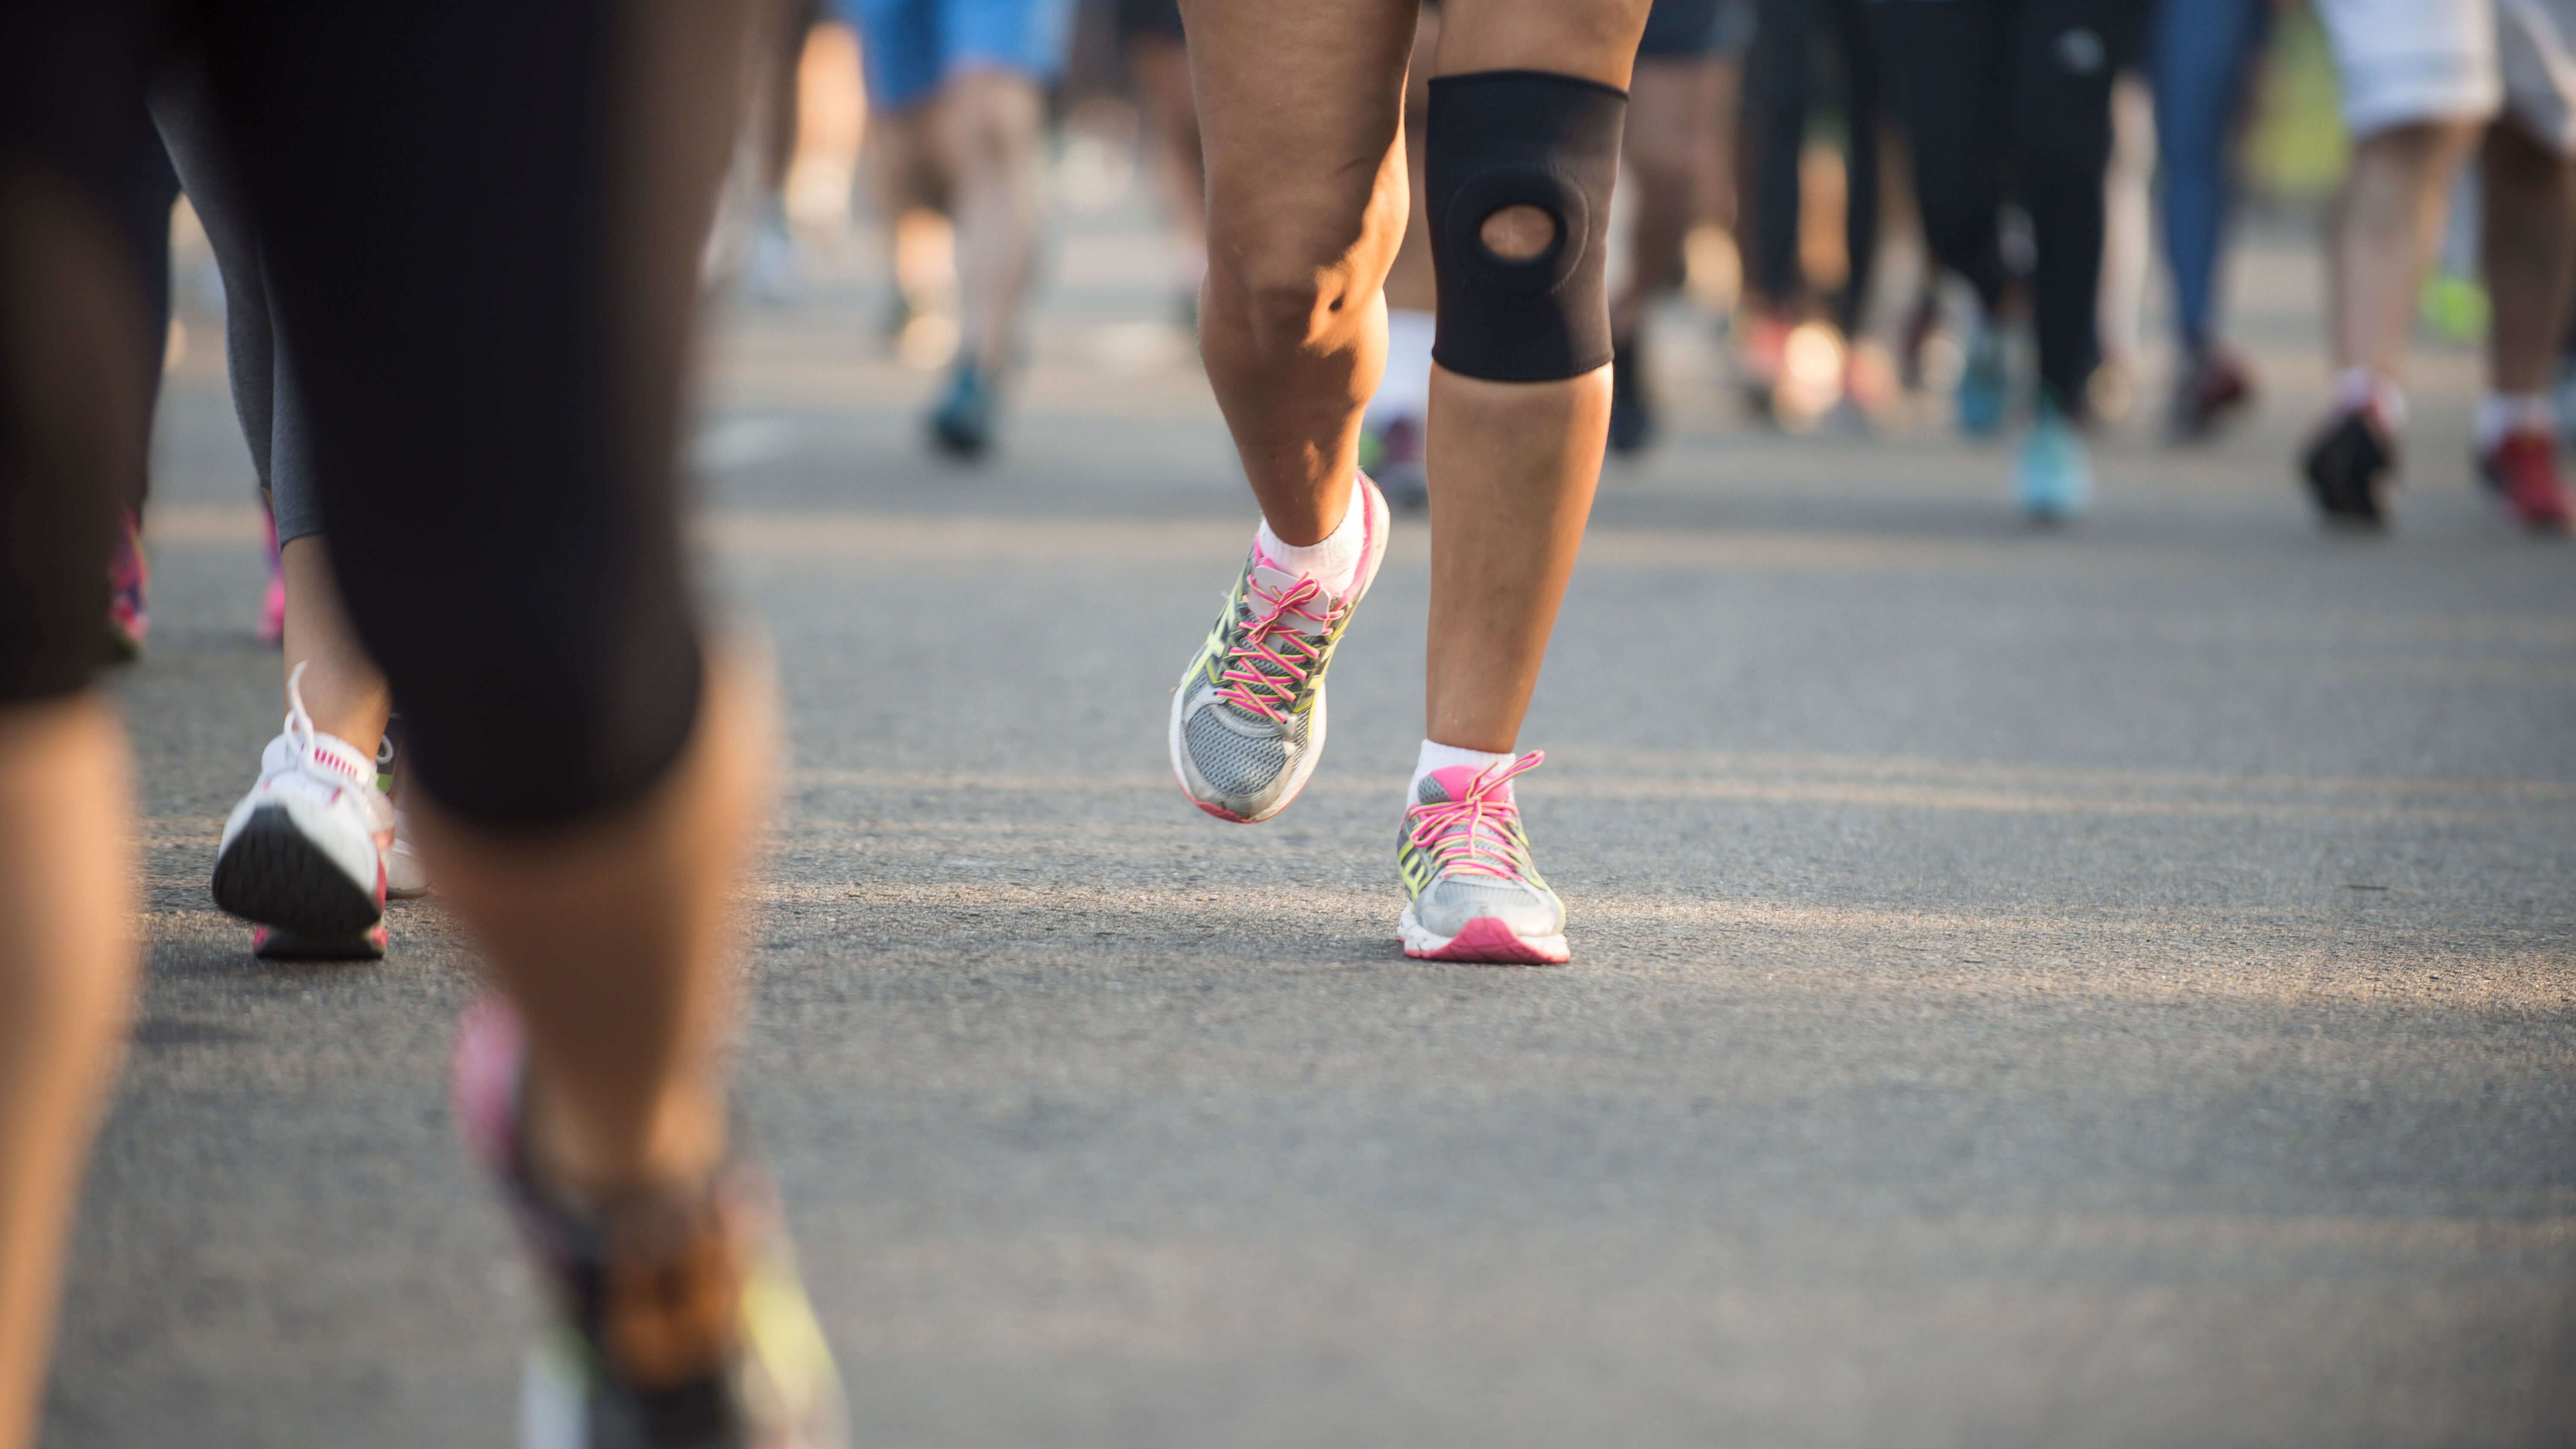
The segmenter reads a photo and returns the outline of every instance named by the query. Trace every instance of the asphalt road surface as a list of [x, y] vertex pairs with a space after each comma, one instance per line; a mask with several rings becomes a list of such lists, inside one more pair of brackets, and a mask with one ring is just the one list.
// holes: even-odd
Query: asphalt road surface
[[[1257, 829], [1218, 824], [1182, 803], [1163, 763], [1166, 696], [1231, 580], [1253, 516], [1206, 388], [1163, 316], [1150, 237], [1098, 221], [1066, 241], [1006, 450], [980, 470], [930, 460], [916, 415], [934, 380], [885, 356], [864, 282], [826, 274], [798, 309], [741, 312], [720, 330], [701, 431], [711, 588], [774, 638], [794, 736], [772, 856], [757, 885], [744, 1089], [869, 1445], [2542, 1445], [2576, 1438], [2576, 550], [2517, 539], [2482, 512], [2463, 463], [2473, 358], [2428, 350], [2399, 528], [2383, 541], [2321, 536], [2286, 462], [2319, 394], [2313, 252], [2277, 236], [2240, 257], [2241, 318], [2270, 388], [2256, 423], [2207, 451], [2170, 452], [2133, 422], [2105, 444], [2099, 511], [2063, 534], [2028, 533], [2002, 501], [2003, 458], [1923, 421], [1869, 439], [1781, 437], [1744, 424], [1692, 338], [1667, 333], [1668, 444], [1609, 476], [1523, 744], [1550, 751], [1522, 792], [1543, 865], [1572, 909], [1573, 965], [1524, 970], [1409, 964], [1396, 950], [1393, 835], [1418, 726], [1427, 566], [1422, 524], [1408, 521], [1333, 673], [1331, 757], [1293, 811]], [[44, 1443], [54, 1446], [500, 1446], [531, 1301], [503, 1220], [454, 1141], [441, 1075], [472, 957], [435, 901], [396, 906], [383, 965], [265, 966], [206, 896], [216, 834], [277, 720], [277, 660], [251, 637], [262, 574], [249, 479], [201, 301], [162, 416], [153, 653], [119, 681], [140, 752], [150, 971], [126, 1075], [87, 1187]]]

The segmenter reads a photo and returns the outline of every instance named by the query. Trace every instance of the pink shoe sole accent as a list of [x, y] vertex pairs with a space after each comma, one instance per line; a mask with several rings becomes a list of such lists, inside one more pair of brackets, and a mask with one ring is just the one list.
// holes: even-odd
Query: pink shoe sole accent
[[1563, 964], [1570, 960], [1570, 950], [1546, 951], [1514, 934], [1503, 921], [1489, 916], [1470, 921], [1461, 931], [1438, 950], [1426, 952], [1406, 948], [1406, 955], [1415, 959], [1488, 964]]
[[498, 996], [486, 995], [471, 1003], [461, 1018], [451, 1056], [450, 1097], [460, 1132], [471, 1152], [488, 1168], [497, 1170], [507, 1165], [513, 1156], [518, 1082], [525, 1051], [524, 1030], [511, 1007]]

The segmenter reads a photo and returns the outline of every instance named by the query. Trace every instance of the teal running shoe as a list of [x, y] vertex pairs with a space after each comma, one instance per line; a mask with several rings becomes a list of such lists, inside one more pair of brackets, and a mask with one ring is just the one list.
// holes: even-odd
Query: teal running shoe
[[1969, 343], [1963, 371], [1953, 396], [1957, 423], [1962, 433], [1975, 438], [1990, 438], [2003, 427], [2008, 401], [2009, 376], [2006, 337], [2003, 329], [1990, 323], [1979, 326]]
[[2036, 524], [2061, 524], [2082, 513], [2089, 505], [2093, 488], [2088, 449], [2081, 435], [2054, 406], [2044, 403], [2021, 447], [2014, 471], [2014, 486], [2019, 507], [2026, 518]]
[[997, 401], [993, 381], [971, 362], [961, 362], [953, 373], [947, 390], [928, 420], [934, 440], [944, 452], [962, 459], [978, 458], [990, 449], [996, 426]]

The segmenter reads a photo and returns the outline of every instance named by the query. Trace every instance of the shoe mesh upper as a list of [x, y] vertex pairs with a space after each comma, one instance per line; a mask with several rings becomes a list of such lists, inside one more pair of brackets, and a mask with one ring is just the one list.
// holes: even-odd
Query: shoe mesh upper
[[1267, 788], [1287, 768], [1291, 745], [1303, 746], [1309, 715], [1292, 715], [1283, 727], [1264, 720], [1251, 721], [1266, 731], [1252, 736], [1231, 728], [1217, 717], [1220, 710], [1244, 718], [1229, 705], [1215, 704], [1190, 716], [1184, 728], [1184, 739], [1194, 767], [1210, 787], [1229, 797], [1254, 796]]
[[[1307, 746], [1312, 710], [1291, 707], [1309, 700], [1323, 681], [1320, 666], [1298, 682], [1288, 669], [1261, 652], [1240, 650], [1246, 630], [1262, 611], [1251, 586], [1252, 566], [1248, 561], [1212, 644], [1219, 673], [1238, 675], [1252, 673], [1280, 683], [1278, 690], [1258, 689], [1254, 697], [1281, 710], [1285, 717], [1274, 720], [1222, 699], [1199, 704], [1200, 696], [1219, 690], [1207, 679], [1205, 653], [1185, 684], [1193, 701], [1182, 730], [1183, 746], [1201, 780], [1218, 795], [1235, 800], [1258, 799], [1281, 780], [1295, 754]], [[1273, 642], [1273, 651], [1293, 648]]]

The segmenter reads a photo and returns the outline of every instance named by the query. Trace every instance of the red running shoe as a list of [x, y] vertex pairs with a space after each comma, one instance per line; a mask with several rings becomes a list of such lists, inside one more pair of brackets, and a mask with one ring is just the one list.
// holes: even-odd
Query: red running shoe
[[2252, 402], [2254, 391], [2251, 377], [2241, 360], [2228, 352], [2214, 351], [2199, 361], [2178, 383], [2168, 416], [2169, 435], [2178, 443], [2210, 438], [2233, 416]]
[[2480, 475], [2486, 487], [2521, 527], [2534, 534], [2565, 535], [2570, 529], [2570, 506], [2558, 473], [2553, 440], [2540, 430], [2518, 430], [2507, 434], [2497, 447], [2478, 458]]

